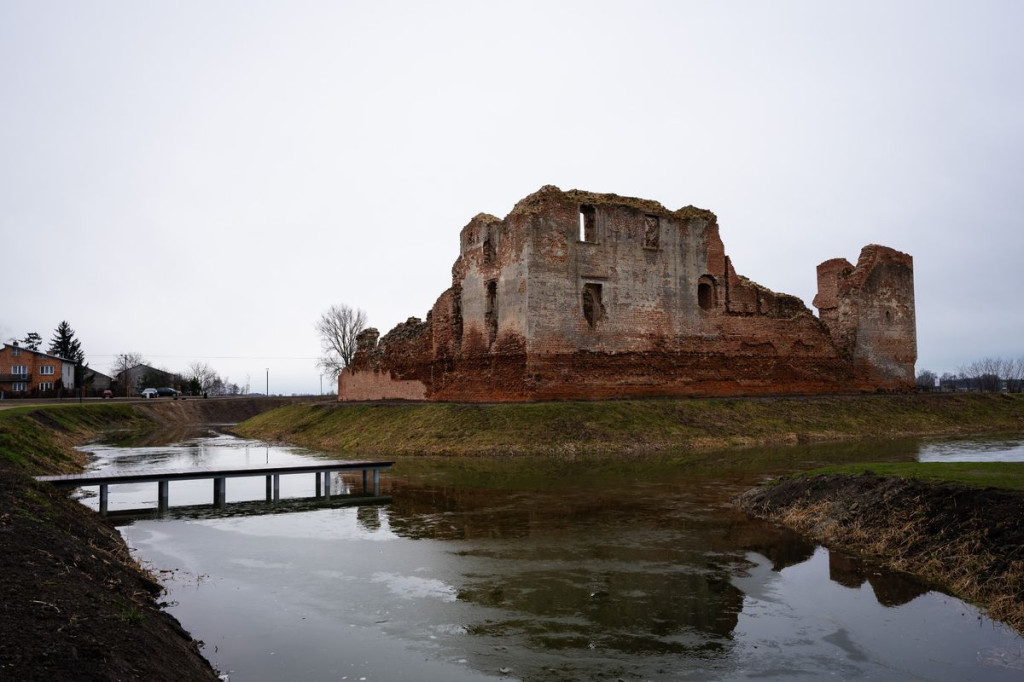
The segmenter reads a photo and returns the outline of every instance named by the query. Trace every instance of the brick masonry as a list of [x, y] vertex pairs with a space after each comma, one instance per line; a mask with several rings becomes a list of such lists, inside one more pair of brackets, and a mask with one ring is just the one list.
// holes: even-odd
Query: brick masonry
[[412, 317], [381, 338], [375, 329], [364, 330], [353, 362], [339, 377], [339, 400], [414, 399], [465, 401], [502, 401], [680, 395], [758, 395], [911, 390], [913, 385], [916, 344], [912, 257], [881, 245], [864, 246], [856, 265], [837, 258], [818, 265], [817, 317], [795, 296], [773, 292], [736, 273], [725, 251], [714, 213], [692, 207], [671, 211], [654, 201], [546, 187], [520, 201], [504, 220], [480, 213], [460, 231], [460, 254], [452, 268], [452, 287], [440, 295], [424, 322]]

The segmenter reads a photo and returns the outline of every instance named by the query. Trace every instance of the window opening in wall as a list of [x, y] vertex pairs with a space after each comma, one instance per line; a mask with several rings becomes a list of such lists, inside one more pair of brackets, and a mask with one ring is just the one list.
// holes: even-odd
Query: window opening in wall
[[583, 242], [597, 243], [596, 222], [596, 213], [593, 206], [585, 205], [580, 206], [580, 227], [579, 240]]
[[26, 384], [22, 382], [16, 382], [12, 384], [12, 391], [17, 392], [24, 392], [26, 389]]
[[11, 373], [17, 375], [27, 375], [27, 365], [13, 365]]
[[714, 283], [705, 278], [703, 278], [698, 284], [698, 303], [701, 308], [705, 310], [713, 309], [716, 305], [716, 300]]
[[493, 344], [496, 338], [498, 329], [498, 312], [497, 289], [497, 281], [493, 280], [486, 283], [486, 298], [485, 321], [488, 332], [488, 342], [489, 346]]
[[487, 264], [493, 263], [495, 259], [495, 245], [489, 229], [485, 233], [485, 237], [483, 243], [483, 255], [484, 263]]
[[644, 248], [655, 249], [659, 248], [660, 236], [660, 220], [658, 216], [649, 215], [645, 215], [644, 238]]
[[40, 390], [47, 391], [54, 389], [54, 382], [40, 382], [39, 386]]
[[54, 375], [54, 365], [42, 365], [40, 368], [40, 375]]
[[20, 348], [16, 347], [13, 347], [15, 348], [12, 348], [12, 356], [19, 356], [21, 352]]
[[453, 326], [454, 344], [457, 353], [461, 348], [464, 325], [463, 320], [461, 295], [462, 291], [461, 287], [455, 287], [453, 294]]
[[584, 317], [591, 329], [604, 317], [605, 311], [602, 300], [602, 285], [599, 283], [586, 283], [583, 288], [582, 295], [582, 309]]

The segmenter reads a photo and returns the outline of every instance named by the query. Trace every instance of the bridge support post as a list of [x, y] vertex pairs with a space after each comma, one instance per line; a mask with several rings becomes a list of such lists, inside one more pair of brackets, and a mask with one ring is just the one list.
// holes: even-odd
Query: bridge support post
[[363, 468], [362, 473], [362, 492], [365, 494], [368, 490], [368, 470]]
[[265, 498], [267, 502], [271, 502], [273, 498], [272, 497], [272, 475], [267, 474], [266, 477], [266, 484], [265, 486], [266, 490], [265, 494]]
[[319, 499], [323, 497], [323, 482], [321, 476], [321, 472], [315, 472], [315, 498]]
[[108, 509], [108, 484], [99, 484], [99, 514], [106, 516]]
[[166, 513], [169, 506], [169, 481], [165, 480], [160, 480], [158, 483], [158, 513]]
[[380, 494], [380, 470], [376, 467], [373, 471], [373, 495], [377, 498]]
[[330, 480], [331, 472], [329, 471], [323, 471], [324, 483], [324, 495], [325, 499], [330, 499], [331, 495], [331, 478]]
[[280, 501], [280, 475], [276, 473], [273, 477], [273, 498], [275, 502]]
[[223, 507], [226, 502], [226, 477], [214, 477], [213, 482], [214, 502], [214, 506], [219, 507]]

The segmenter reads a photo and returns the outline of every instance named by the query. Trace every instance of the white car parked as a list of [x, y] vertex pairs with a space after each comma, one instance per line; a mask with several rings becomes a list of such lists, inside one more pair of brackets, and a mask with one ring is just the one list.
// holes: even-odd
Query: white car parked
[[156, 397], [158, 393], [156, 388], [145, 388], [140, 392], [140, 396], [147, 399]]

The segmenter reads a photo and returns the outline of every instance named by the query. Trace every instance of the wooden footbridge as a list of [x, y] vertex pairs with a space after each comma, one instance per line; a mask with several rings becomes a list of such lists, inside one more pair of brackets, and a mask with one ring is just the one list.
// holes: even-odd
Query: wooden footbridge
[[280, 479], [281, 475], [315, 474], [315, 498], [320, 499], [331, 499], [330, 477], [332, 473], [362, 471], [362, 494], [376, 498], [380, 496], [380, 472], [391, 467], [394, 462], [378, 461], [346, 461], [332, 460], [293, 464], [237, 468], [198, 468], [153, 470], [131, 473], [85, 473], [65, 475], [37, 476], [36, 480], [50, 483], [61, 488], [99, 486], [99, 513], [105, 516], [108, 512], [109, 486], [120, 484], [156, 482], [158, 487], [158, 512], [166, 512], [169, 506], [169, 485], [171, 481], [197, 480], [212, 479], [212, 501], [214, 506], [223, 507], [226, 502], [227, 478], [266, 476], [266, 500], [270, 502], [280, 500]]

